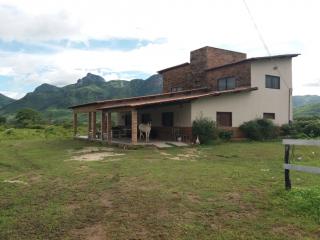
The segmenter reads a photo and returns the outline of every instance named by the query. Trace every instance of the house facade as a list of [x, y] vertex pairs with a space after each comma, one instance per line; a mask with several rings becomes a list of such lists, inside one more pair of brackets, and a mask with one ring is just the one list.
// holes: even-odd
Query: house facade
[[[245, 53], [237, 52], [210, 47], [204, 47], [190, 52], [190, 62], [167, 68], [159, 71], [163, 78], [163, 94], [131, 98], [102, 101], [75, 106], [73, 106], [76, 134], [76, 121], [78, 113], [88, 113], [88, 136], [95, 138], [97, 131], [101, 132], [101, 139], [111, 141], [114, 136], [111, 124], [118, 126], [118, 132], [122, 129], [126, 132], [125, 137], [130, 137], [133, 144], [137, 143], [138, 125], [142, 123], [152, 122], [151, 137], [155, 139], [174, 140], [179, 136], [185, 141], [192, 141], [192, 123], [196, 118], [205, 117], [214, 120], [218, 127], [234, 131], [234, 137], [243, 137], [238, 127], [244, 122], [258, 118], [265, 118], [272, 119], [276, 125], [281, 125], [292, 120], [292, 58], [299, 54], [291, 54], [252, 58], [247, 58]], [[101, 129], [96, 131], [96, 117], [96, 112], [101, 112]]]

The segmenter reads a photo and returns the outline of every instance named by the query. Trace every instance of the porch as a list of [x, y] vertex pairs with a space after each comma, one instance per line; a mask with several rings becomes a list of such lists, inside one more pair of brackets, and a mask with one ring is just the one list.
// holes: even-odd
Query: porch
[[[150, 106], [146, 106], [135, 108], [118, 108], [114, 106], [110, 107], [94, 108], [94, 107], [78, 109], [74, 109], [73, 114], [74, 137], [80, 139], [103, 141], [110, 144], [141, 145], [153, 145], [158, 147], [185, 146], [192, 141], [191, 118], [190, 103], [186, 102], [182, 103], [174, 104], [154, 104]], [[140, 123], [150, 123], [151, 123], [150, 141], [146, 143], [145, 139], [139, 139], [139, 131], [138, 127]], [[87, 135], [80, 136], [78, 132], [78, 114], [87, 114]]]

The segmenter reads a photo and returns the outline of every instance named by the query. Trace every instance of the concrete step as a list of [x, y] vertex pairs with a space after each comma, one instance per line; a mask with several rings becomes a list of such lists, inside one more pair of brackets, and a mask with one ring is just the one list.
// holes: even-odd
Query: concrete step
[[185, 147], [190, 146], [186, 143], [182, 142], [171, 141], [173, 142], [169, 141], [171, 142], [165, 142], [168, 144], [179, 147]]

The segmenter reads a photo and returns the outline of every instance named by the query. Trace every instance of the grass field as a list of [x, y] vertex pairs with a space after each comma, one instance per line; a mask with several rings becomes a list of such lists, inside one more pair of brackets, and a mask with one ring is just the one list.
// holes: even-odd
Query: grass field
[[[227, 143], [190, 148], [173, 148], [166, 150], [146, 148], [136, 150], [104, 149], [109, 155], [101, 161], [77, 161], [87, 150], [100, 145], [72, 140], [66, 137], [50, 138], [36, 135], [31, 139], [21, 138], [0, 140], [0, 239], [182, 239], [320, 239], [319, 219], [320, 193], [318, 188], [320, 176], [302, 173], [292, 173], [293, 190], [290, 194], [284, 190], [282, 165], [284, 148], [279, 142], [257, 143], [252, 142], [234, 143]], [[295, 149], [295, 157], [303, 156], [302, 163], [317, 165], [316, 159], [320, 160], [319, 149], [301, 148]]]

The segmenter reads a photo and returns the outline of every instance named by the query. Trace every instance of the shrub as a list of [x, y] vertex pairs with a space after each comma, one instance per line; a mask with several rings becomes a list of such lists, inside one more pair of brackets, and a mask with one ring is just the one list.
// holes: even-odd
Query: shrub
[[297, 135], [297, 133], [296, 129], [293, 124], [283, 124], [280, 128], [280, 132], [282, 136], [291, 137], [293, 137]]
[[27, 124], [26, 128], [33, 129], [44, 129], [46, 128], [42, 125], [37, 124], [31, 125], [32, 124], [28, 125]]
[[44, 135], [46, 139], [51, 135], [55, 135], [56, 134], [55, 130], [53, 126], [47, 126], [44, 130]]
[[0, 116], [0, 125], [4, 125], [6, 122], [6, 117], [2, 116]]
[[40, 113], [32, 109], [22, 109], [17, 112], [15, 118], [17, 127], [25, 127], [29, 125], [36, 124], [34, 123], [39, 123], [41, 119]]
[[315, 121], [310, 121], [307, 123], [306, 124], [303, 129], [303, 133], [304, 133], [309, 136], [312, 137], [316, 137], [320, 136], [320, 121], [318, 120], [313, 120]]
[[232, 138], [233, 134], [233, 131], [231, 131], [220, 129], [219, 132], [218, 137], [219, 135], [219, 138], [223, 140], [228, 141]]
[[73, 125], [72, 123], [68, 121], [64, 121], [62, 124], [62, 127], [65, 129], [70, 129], [74, 126]]
[[279, 136], [279, 132], [278, 128], [274, 125], [272, 121], [268, 119], [258, 119], [250, 121], [244, 123], [239, 127], [240, 129], [245, 135], [249, 139], [261, 141], [262, 140], [273, 139]]
[[217, 129], [215, 126], [215, 122], [207, 118], [206, 118], [201, 117], [193, 121], [192, 127], [192, 131], [194, 138], [199, 137], [200, 143], [207, 143], [212, 140], [216, 139], [218, 134], [217, 133]]
[[307, 138], [311, 137], [311, 138], [320, 136], [320, 120], [318, 119], [298, 119], [300, 120], [295, 120], [291, 125], [287, 124], [282, 125], [281, 128], [281, 133], [283, 136], [297, 138]]

